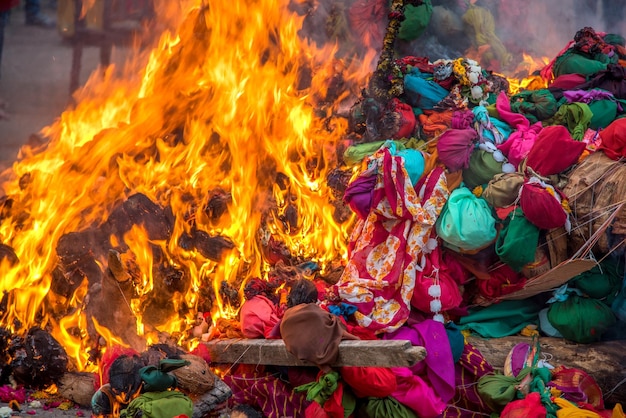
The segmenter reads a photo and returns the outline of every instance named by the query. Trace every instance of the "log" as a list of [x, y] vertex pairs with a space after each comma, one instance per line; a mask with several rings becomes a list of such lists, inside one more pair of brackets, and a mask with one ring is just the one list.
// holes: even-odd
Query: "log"
[[[625, 341], [608, 341], [586, 344], [575, 343], [561, 338], [541, 337], [539, 341], [540, 345], [540, 352], [548, 363], [553, 366], [561, 366], [583, 370], [593, 377], [602, 390], [605, 402], [609, 404], [623, 402], [626, 398], [626, 346]], [[532, 343], [531, 337], [515, 336], [487, 339], [471, 336], [466, 340], [480, 351], [488, 362], [496, 369], [502, 370], [509, 352], [517, 343]]]
[[[346, 340], [339, 343], [339, 357], [332, 367], [353, 366], [406, 367], [412, 366], [426, 357], [426, 351], [424, 347], [418, 346], [412, 346], [410, 341], [406, 340]], [[288, 352], [283, 340], [247, 339], [218, 339], [204, 343], [208, 349], [212, 362], [217, 363], [238, 364], [259, 364], [283, 366], [314, 366], [312, 363], [301, 361]]]
[[95, 387], [96, 381], [96, 376], [94, 373], [80, 372], [68, 372], [62, 376], [57, 387], [57, 394], [64, 398], [72, 401], [82, 407], [89, 408], [91, 407], [91, 400], [96, 391]]

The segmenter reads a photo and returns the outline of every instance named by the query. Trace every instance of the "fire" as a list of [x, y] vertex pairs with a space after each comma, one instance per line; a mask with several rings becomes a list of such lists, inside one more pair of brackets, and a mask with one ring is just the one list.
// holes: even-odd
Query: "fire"
[[542, 69], [549, 64], [550, 61], [548, 57], [535, 58], [525, 53], [522, 53], [522, 59], [518, 64], [512, 73], [512, 77], [507, 77], [510, 87], [510, 93], [515, 94], [523, 90], [539, 90], [547, 87], [547, 82], [537, 73]]
[[[92, 279], [84, 272], [72, 295], [57, 295], [52, 288], [59, 261], [57, 245], [66, 234], [101, 230], [117, 206], [137, 193], [171, 212], [173, 221], [167, 239], [156, 239], [140, 225], [135, 225], [122, 238], [111, 235], [102, 241], [133, 256], [122, 260], [139, 270], [126, 282], [117, 280], [111, 294], [124, 301], [116, 314], [133, 317], [137, 334], [146, 342], [155, 341], [161, 333], [181, 336], [193, 321], [201, 289], [213, 289], [218, 298], [214, 317], [236, 315], [236, 310], [219, 298], [219, 288], [224, 281], [240, 289], [247, 277], [263, 277], [269, 268], [260, 248], [264, 240], [273, 239], [283, 243], [293, 256], [318, 263], [324, 271], [332, 261], [345, 259], [348, 223], [341, 224], [334, 220], [331, 192], [324, 181], [330, 169], [337, 166], [334, 148], [347, 129], [344, 119], [332, 117], [342, 103], [355, 96], [371, 69], [368, 62], [351, 56], [336, 60], [337, 47], [312, 44], [298, 34], [303, 18], [290, 12], [284, 0], [231, 1], [227, 2], [157, 2], [155, 9], [164, 13], [161, 22], [176, 22], [177, 31], [165, 30], [148, 55], [135, 54], [122, 70], [111, 66], [102, 77], [96, 73], [75, 96], [78, 105], [67, 110], [43, 132], [50, 140], [44, 149], [23, 148], [18, 162], [2, 176], [5, 198], [0, 224], [0, 241], [12, 248], [20, 262], [0, 262], [0, 291], [4, 293], [7, 308], [1, 323], [15, 331], [47, 323], [81, 369], [89, 368], [88, 350], [99, 345], [93, 335], [106, 339], [108, 344], [133, 345], [86, 312]], [[178, 243], [195, 228], [211, 237], [225, 237], [233, 246], [218, 260], [211, 260], [193, 248], [184, 248]], [[157, 266], [178, 273], [171, 276], [183, 283], [166, 301], [167, 311], [158, 311], [147, 321], [146, 316], [162, 290], [153, 274]], [[216, 217], [206, 215], [207, 198], [218, 189], [228, 196], [223, 213]], [[330, 92], [329, 78], [341, 74], [344, 85]], [[94, 262], [106, 276], [109, 261], [101, 255]]]

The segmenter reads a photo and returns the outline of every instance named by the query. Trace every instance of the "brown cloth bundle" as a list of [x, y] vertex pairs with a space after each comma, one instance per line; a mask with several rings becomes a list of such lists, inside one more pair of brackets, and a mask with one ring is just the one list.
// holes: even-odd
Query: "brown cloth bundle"
[[286, 310], [280, 326], [281, 335], [289, 352], [301, 361], [305, 361], [315, 364], [323, 370], [328, 370], [330, 365], [336, 361], [339, 353], [339, 342], [344, 339], [360, 339], [348, 332], [338, 316], [332, 314], [313, 303], [296, 305]]

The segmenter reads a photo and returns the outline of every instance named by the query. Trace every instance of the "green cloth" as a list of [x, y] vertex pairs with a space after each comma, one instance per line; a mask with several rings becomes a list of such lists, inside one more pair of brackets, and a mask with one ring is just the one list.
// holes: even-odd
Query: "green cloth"
[[368, 397], [364, 404], [359, 407], [358, 416], [368, 418], [387, 418], [391, 417], [396, 418], [418, 418], [418, 416], [411, 410], [392, 397], [380, 398]]
[[599, 265], [572, 278], [569, 283], [573, 286], [581, 291], [588, 296], [597, 299], [602, 299], [607, 298], [606, 303], [610, 305], [619, 291], [621, 286], [622, 280], [624, 276], [624, 270], [614, 261], [610, 259], [606, 259]]
[[507, 300], [484, 307], [470, 308], [467, 315], [461, 317], [458, 323], [461, 330], [469, 330], [485, 338], [498, 338], [517, 334], [525, 327], [530, 324], [538, 324], [538, 313], [541, 307], [528, 300]]
[[580, 142], [584, 137], [585, 132], [589, 127], [593, 114], [589, 106], [585, 103], [575, 102], [576, 103], [565, 104], [561, 105], [553, 118], [545, 121], [544, 125], [562, 125], [566, 127], [571, 134], [573, 139]]
[[584, 76], [590, 76], [607, 69], [607, 64], [591, 58], [586, 57], [571, 49], [560, 56], [556, 58], [553, 70], [555, 77], [566, 74], [580, 74]]
[[566, 339], [580, 343], [589, 343], [600, 340], [602, 334], [617, 322], [617, 320], [611, 308], [599, 300], [585, 297], [570, 293], [566, 300], [554, 302], [549, 308], [547, 314], [548, 319], [552, 326], [558, 330]]
[[426, 29], [430, 21], [433, 10], [431, 0], [424, 0], [420, 6], [414, 6], [408, 3], [405, 7], [404, 15], [405, 17], [401, 24], [398, 35], [398, 39], [406, 40], [409, 41], [417, 39]]
[[307, 392], [307, 401], [314, 401], [323, 406], [324, 403], [330, 398], [337, 388], [340, 376], [338, 372], [332, 371], [323, 375], [316, 381], [301, 385], [294, 388], [295, 392]]
[[[374, 142], [358, 144], [349, 146], [344, 152], [343, 157], [344, 162], [349, 166], [354, 166], [360, 164], [364, 158], [373, 154], [388, 141], [378, 141]], [[395, 145], [395, 150], [399, 151], [407, 149], [403, 142], [397, 141], [392, 141]]]
[[475, 250], [484, 247], [495, 240], [497, 232], [495, 225], [495, 220], [487, 203], [484, 199], [476, 197], [467, 187], [457, 187], [450, 195], [436, 223], [436, 231], [440, 238], [447, 243], [462, 250]]
[[176, 390], [155, 392], [146, 392], [131, 401], [127, 408], [121, 411], [120, 418], [133, 418], [139, 414], [144, 418], [171, 418], [175, 416], [183, 414], [192, 417], [193, 413], [193, 404], [191, 399], [181, 392]]
[[593, 115], [590, 122], [590, 129], [597, 130], [605, 128], [616, 118], [618, 111], [617, 101], [612, 100], [596, 100], [589, 103], [589, 108]]
[[494, 412], [501, 412], [507, 404], [516, 399], [518, 392], [517, 386], [529, 373], [532, 370], [528, 367], [521, 370], [517, 377], [498, 374], [487, 374], [480, 377], [477, 383], [477, 390], [480, 397]]
[[522, 114], [531, 122], [531, 124], [548, 119], [555, 115], [559, 107], [557, 101], [549, 89], [542, 89], [538, 90], [530, 90], [519, 93], [511, 97], [510, 101], [511, 111]]
[[157, 392], [164, 391], [171, 388], [175, 388], [177, 383], [175, 376], [167, 373], [182, 367], [191, 364], [189, 361], [180, 359], [161, 359], [158, 367], [153, 365], [143, 367], [139, 371], [140, 376], [143, 382], [144, 382], [143, 391], [148, 392]]
[[621, 35], [613, 33], [607, 33], [603, 38], [604, 41], [609, 44], [614, 45], [626, 46], [626, 39]]
[[519, 206], [511, 212], [503, 222], [503, 226], [497, 240], [495, 250], [501, 261], [510, 266], [514, 271], [519, 272], [528, 264], [535, 261], [535, 254], [538, 244], [540, 233], [540, 229], [526, 219], [521, 208]]
[[463, 181], [467, 187], [471, 190], [480, 185], [485, 185], [496, 175], [503, 172], [502, 171], [503, 162], [499, 162], [494, 159], [493, 153], [479, 149], [472, 152], [468, 168], [463, 170]]

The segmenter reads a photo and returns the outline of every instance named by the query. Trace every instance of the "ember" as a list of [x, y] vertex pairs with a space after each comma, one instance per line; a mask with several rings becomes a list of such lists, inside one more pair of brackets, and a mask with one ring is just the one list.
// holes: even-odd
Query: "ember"
[[[49, 140], [43, 147], [25, 146], [14, 168], [4, 173], [0, 220], [0, 316], [0, 379], [36, 389], [52, 387], [100, 415], [134, 414], [146, 404], [168, 398], [182, 415], [202, 417], [228, 403], [253, 405], [268, 416], [327, 414], [377, 416], [376, 409], [393, 410], [393, 415], [452, 416], [463, 410], [503, 414], [517, 398], [533, 401], [553, 415], [562, 405], [549, 399], [558, 390], [568, 395], [569, 383], [588, 372], [553, 366], [541, 360], [540, 334], [586, 344], [612, 338], [624, 321], [624, 193], [618, 181], [623, 156], [624, 38], [583, 26], [561, 52], [553, 45], [554, 60], [516, 49], [519, 45], [497, 32], [492, 11], [476, 3], [446, 7], [428, 1], [354, 2], [349, 5], [264, 0], [242, 3], [156, 0], [166, 28], [147, 55], [140, 54], [118, 77], [112, 67], [102, 76], [96, 74], [75, 94], [76, 104], [44, 131]], [[507, 351], [503, 377], [463, 332], [490, 338], [522, 334], [530, 338]], [[430, 19], [471, 40], [457, 57], [427, 56], [444, 28], [427, 28]], [[593, 382], [584, 399], [595, 411], [606, 413], [604, 400]], [[616, 192], [599, 197], [587, 190], [597, 182]], [[511, 383], [510, 398], [497, 398], [495, 386]], [[499, 15], [521, 17], [503, 1]], [[303, 30], [316, 27], [323, 15], [325, 34]], [[596, 275], [603, 277], [603, 290], [590, 285]], [[387, 19], [365, 24], [368, 15]], [[363, 36], [354, 40], [346, 27]], [[376, 392], [362, 383], [376, 382]]]

